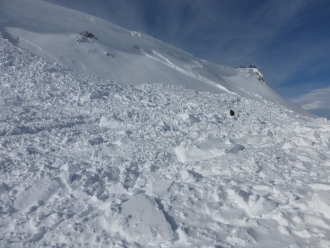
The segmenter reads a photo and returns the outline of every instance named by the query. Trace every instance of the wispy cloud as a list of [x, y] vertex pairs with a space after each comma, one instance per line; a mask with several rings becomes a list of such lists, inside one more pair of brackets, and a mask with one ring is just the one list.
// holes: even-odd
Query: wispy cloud
[[298, 98], [294, 99], [292, 99], [293, 102], [300, 106], [304, 109], [320, 116], [322, 116], [326, 117], [330, 120], [330, 87], [326, 87], [328, 88], [323, 88], [311, 91], [310, 93], [305, 94]]

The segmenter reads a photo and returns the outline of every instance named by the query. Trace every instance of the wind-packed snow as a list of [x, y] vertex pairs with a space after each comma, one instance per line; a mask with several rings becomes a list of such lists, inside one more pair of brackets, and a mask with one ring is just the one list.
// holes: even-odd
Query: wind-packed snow
[[[177, 86], [153, 85], [127, 86], [89, 76], [80, 75], [55, 63], [49, 63], [14, 46], [2, 38], [0, 44], [0, 120], [0, 247], [37, 247], [41, 246], [60, 247], [306, 247], [329, 247], [330, 243], [330, 148], [330, 123], [324, 119], [297, 118], [297, 114], [283, 106], [265, 100], [253, 94], [248, 98], [239, 95], [198, 92]], [[235, 108], [235, 116], [229, 116], [229, 108]]]
[[[330, 122], [323, 118], [315, 119], [307, 116], [296, 107], [291, 106], [256, 77], [264, 77], [255, 69], [233, 69], [209, 63], [147, 36], [125, 30], [94, 17], [39, 1], [3, 0], [0, 10], [0, 27], [5, 31], [0, 38], [0, 247], [248, 247], [330, 247]], [[91, 32], [98, 40], [79, 34], [84, 31]], [[229, 110], [235, 110], [235, 115], [230, 117]], [[15, 34], [19, 36], [17, 43], [13, 40]], [[101, 75], [105, 71], [110, 72], [108, 76]], [[14, 10], [20, 6], [20, 12]]]

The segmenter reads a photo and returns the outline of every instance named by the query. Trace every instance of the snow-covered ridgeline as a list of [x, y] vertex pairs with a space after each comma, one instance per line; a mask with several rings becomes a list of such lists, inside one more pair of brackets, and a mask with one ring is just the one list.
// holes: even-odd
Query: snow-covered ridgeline
[[[299, 114], [313, 116], [283, 98], [256, 77], [256, 73], [261, 76], [257, 69], [246, 69], [238, 70], [206, 61], [195, 57], [183, 51], [144, 34], [123, 29], [99, 18], [76, 11], [58, 6], [39, 0], [24, 1], [20, 0], [3, 0], [0, 10], [0, 26], [6, 33], [6, 37], [19, 46], [28, 50], [32, 53], [52, 62], [56, 62], [77, 72], [95, 76], [122, 84], [139, 85], [148, 83], [153, 84], [180, 85], [194, 90], [228, 94], [237, 94], [249, 97], [249, 92], [253, 92], [268, 100], [283, 105]], [[81, 34], [84, 30], [91, 33], [98, 39], [81, 39]]]
[[[0, 246], [7, 247], [69, 246], [98, 247], [323, 247], [329, 246], [330, 172], [330, 124], [324, 119], [298, 118], [294, 112], [281, 105], [267, 101], [251, 93], [247, 93], [248, 98], [239, 95], [198, 92], [185, 88], [160, 84], [154, 85], [127, 86], [85, 75], [81, 75], [55, 63], [50, 63], [14, 46], [4, 39], [0, 40]], [[229, 108], [236, 111], [235, 117], [229, 117]]]

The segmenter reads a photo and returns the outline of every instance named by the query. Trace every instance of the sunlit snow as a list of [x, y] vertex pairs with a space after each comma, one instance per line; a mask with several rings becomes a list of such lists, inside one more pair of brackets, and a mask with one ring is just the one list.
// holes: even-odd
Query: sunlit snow
[[[0, 24], [6, 30], [0, 39], [0, 247], [258, 247], [330, 247], [330, 122], [323, 118], [315, 118], [284, 100], [256, 77], [263, 75], [254, 69], [233, 69], [207, 62], [147, 36], [125, 30], [94, 17], [39, 1], [5, 0], [0, 10]], [[91, 32], [97, 39], [77, 40], [84, 30]], [[235, 110], [235, 115], [230, 117], [229, 110]], [[20, 12], [14, 11], [17, 6], [23, 7]], [[15, 46], [10, 42], [18, 36]]]

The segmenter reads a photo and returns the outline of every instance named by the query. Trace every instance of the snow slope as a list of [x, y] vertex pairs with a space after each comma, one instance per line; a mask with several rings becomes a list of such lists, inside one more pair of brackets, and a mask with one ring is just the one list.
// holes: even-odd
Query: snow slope
[[[330, 122], [323, 118], [314, 119], [279, 96], [257, 78], [255, 69], [234, 69], [207, 62], [145, 35], [125, 30], [97, 18], [37, 0], [1, 0], [0, 6], [0, 247], [252, 247], [330, 247]], [[83, 38], [79, 33], [86, 30], [94, 34], [98, 39]], [[235, 109], [235, 116], [229, 116], [229, 109]]]
[[[207, 92], [199, 92], [178, 86], [157, 84], [145, 84], [133, 87], [77, 73], [56, 63], [50, 63], [19, 48], [0, 38], [0, 247], [251, 247], [330, 247], [330, 122], [324, 119], [298, 118], [296, 114], [282, 105], [270, 102], [251, 93], [248, 97], [231, 94], [214, 94]], [[234, 107], [237, 114], [233, 117], [229, 117], [229, 107]]]
[[[274, 102], [278, 102], [300, 114], [314, 116], [299, 108], [283, 98], [257, 79], [256, 73], [260, 73], [254, 69], [235, 69], [211, 63], [197, 58], [185, 52], [146, 35], [136, 32], [126, 30], [93, 16], [38, 0], [2, 0], [0, 11], [0, 24], [6, 37], [21, 47], [27, 49], [34, 54], [50, 61], [59, 63], [75, 71], [114, 81], [121, 84], [138, 85], [149, 83], [167, 84], [184, 86], [194, 90], [220, 93], [245, 95], [247, 91], [256, 93], [265, 98]], [[82, 42], [78, 42], [82, 31], [91, 32], [97, 39], [86, 39]]]

